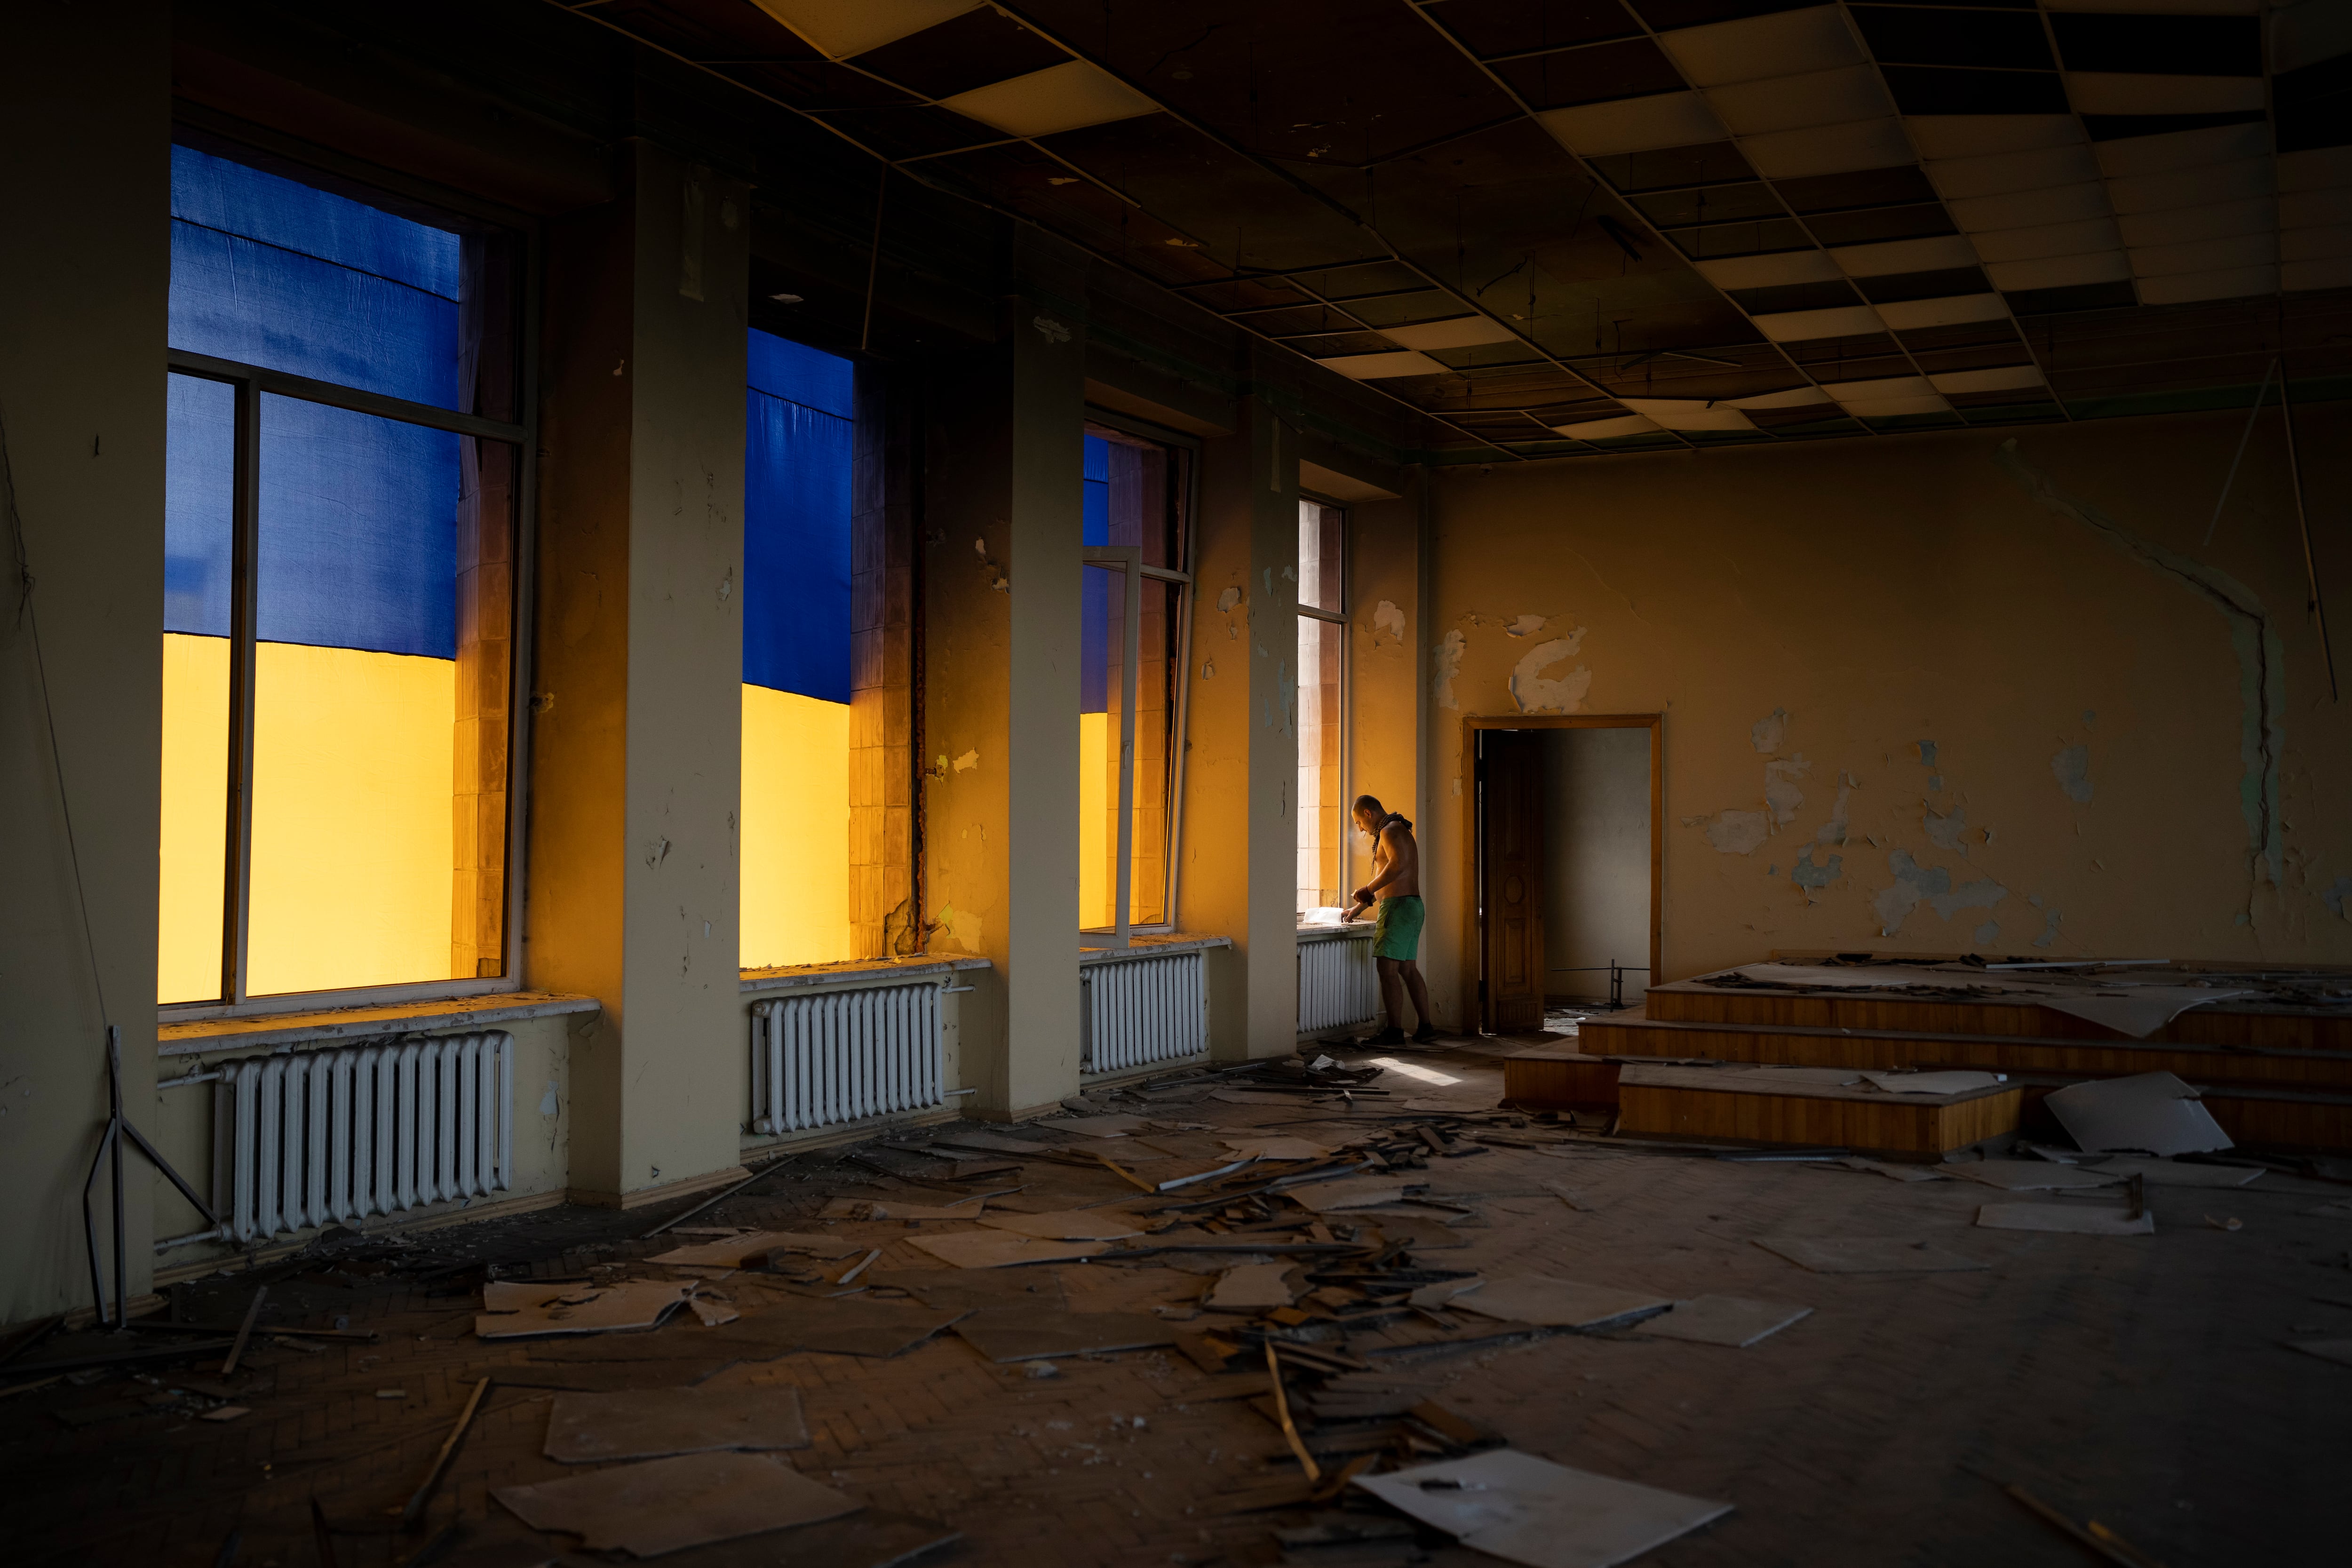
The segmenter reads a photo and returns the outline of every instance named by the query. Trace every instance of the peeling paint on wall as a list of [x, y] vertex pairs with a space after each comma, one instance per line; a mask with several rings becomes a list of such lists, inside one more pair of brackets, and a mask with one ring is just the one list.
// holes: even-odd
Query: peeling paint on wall
[[1447, 632], [1444, 639], [1433, 648], [1433, 682], [1435, 700], [1442, 708], [1458, 710], [1459, 706], [1454, 684], [1459, 675], [1466, 647], [1466, 639], [1458, 628]]
[[1406, 635], [1405, 616], [1400, 606], [1391, 601], [1382, 599], [1375, 606], [1371, 618], [1376, 646], [1383, 637], [1401, 643]]
[[1823, 889], [1843, 876], [1843, 857], [1833, 853], [1829, 855], [1825, 864], [1816, 865], [1813, 858], [1814, 846], [1807, 846], [1801, 853], [1791, 870], [1791, 879], [1797, 886], [1811, 890]]
[[1545, 678], [1541, 673], [1544, 669], [1572, 658], [1578, 652], [1586, 631], [1580, 627], [1566, 637], [1549, 640], [1531, 648], [1516, 665], [1508, 682], [1508, 689], [1520, 711], [1530, 713], [1550, 712], [1568, 713], [1579, 710], [1592, 681], [1592, 671], [1580, 666], [1558, 678]]
[[1963, 908], [1991, 908], [2009, 893], [2006, 888], [1988, 879], [1953, 888], [1948, 869], [1920, 866], [1908, 851], [1898, 848], [1888, 853], [1888, 868], [1895, 881], [1873, 898], [1873, 906], [1879, 917], [1882, 936], [1895, 936], [1915, 908], [1924, 901], [1947, 922]]
[[1932, 740], [1922, 740], [1916, 742], [1922, 764], [1932, 771], [1937, 764], [1938, 743]]
[[1718, 851], [1727, 854], [1749, 855], [1765, 841], [1770, 831], [1769, 820], [1764, 812], [1727, 809], [1708, 816], [1685, 819], [1685, 824], [1691, 826], [1705, 824], [1706, 837]]
[[1811, 765], [1801, 752], [1792, 758], [1773, 760], [1766, 764], [1766, 803], [1775, 828], [1793, 821], [1805, 797], [1795, 783], [1809, 771]]
[[1930, 842], [1938, 848], [1968, 858], [1969, 851], [1962, 837], [1967, 826], [1965, 807], [1956, 805], [1948, 814], [1939, 815], [1931, 808], [1923, 814], [1922, 823]]
[[2089, 776], [2088, 749], [2086, 745], [2077, 744], [2062, 749], [2051, 760], [2052, 771], [2063, 793], [2075, 803], [2088, 803], [2093, 799], [2094, 787]]
[[2150, 569], [2175, 577], [2224, 617], [2241, 672], [2240, 751], [2242, 768], [2238, 800], [2252, 847], [2271, 883], [2281, 882], [2284, 873], [2283, 831], [2278, 810], [2280, 758], [2284, 749], [2284, 649], [2260, 598], [2228, 574], [2130, 533], [2098, 509], [2058, 490], [2049, 479], [2026, 462], [2014, 437], [2000, 444], [1995, 461], [2034, 500], [2047, 510], [2079, 522], [2112, 547]]
[[1216, 602], [1216, 607], [1222, 613], [1230, 614], [1240, 602], [1242, 595], [1241, 591], [1238, 587], [1229, 586], [1221, 593]]
[[1518, 616], [1506, 630], [1507, 635], [1516, 637], [1523, 637], [1532, 636], [1542, 631], [1548, 623], [1547, 617], [1536, 615], [1528, 614]]
[[2321, 894], [2324, 904], [2338, 918], [2352, 921], [2352, 876], [2338, 876], [2328, 889]]
[[1750, 727], [1751, 742], [1756, 752], [1762, 754], [1770, 755], [1781, 750], [1786, 741], [1788, 716], [1786, 709], [1776, 708], [1771, 713]]
[[2045, 911], [2045, 924], [2042, 932], [2032, 940], [2031, 946], [2042, 950], [2047, 950], [2054, 944], [2061, 918], [2061, 912], [2053, 908]]
[[952, 765], [954, 771], [958, 773], [975, 770], [979, 764], [979, 754], [974, 748], [955, 758]]

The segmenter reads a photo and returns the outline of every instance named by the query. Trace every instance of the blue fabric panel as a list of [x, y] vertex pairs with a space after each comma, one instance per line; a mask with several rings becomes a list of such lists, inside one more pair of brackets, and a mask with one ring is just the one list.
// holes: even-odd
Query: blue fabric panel
[[262, 640], [451, 658], [456, 657], [457, 510], [461, 481], [457, 435], [267, 394], [261, 398], [257, 631]]
[[235, 391], [229, 384], [175, 374], [167, 376], [165, 631], [222, 637], [230, 635], [233, 596]]
[[1109, 543], [1108, 443], [1100, 437], [1088, 436], [1084, 438], [1082, 522], [1082, 542], [1088, 546], [1106, 546]]
[[175, 149], [169, 340], [172, 346], [451, 409], [459, 409], [458, 237], [184, 149]]
[[855, 367], [851, 362], [755, 329], [748, 332], [748, 384], [752, 389], [845, 419], [854, 419]]
[[846, 704], [851, 697], [851, 420], [754, 389], [747, 393], [743, 681]]
[[332, 194], [183, 146], [173, 147], [173, 217], [396, 281], [454, 301], [460, 296], [461, 264], [458, 236]]

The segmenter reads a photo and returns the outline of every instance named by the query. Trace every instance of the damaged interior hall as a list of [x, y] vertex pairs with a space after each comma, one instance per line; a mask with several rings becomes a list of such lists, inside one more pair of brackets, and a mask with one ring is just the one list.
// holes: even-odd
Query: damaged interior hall
[[128, 0], [0, 11], [0, 1558], [142, 1568], [2189, 1568], [2338, 1562], [2352, 1517], [2352, 0]]

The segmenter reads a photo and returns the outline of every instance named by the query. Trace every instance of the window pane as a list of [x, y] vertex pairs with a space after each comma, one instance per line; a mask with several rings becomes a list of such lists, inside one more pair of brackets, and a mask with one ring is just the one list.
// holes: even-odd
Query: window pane
[[[1088, 564], [1083, 574], [1081, 696], [1081, 924], [1086, 930], [1115, 927], [1118, 825], [1126, 646], [1126, 574], [1119, 568]], [[1176, 679], [1175, 637], [1181, 585], [1145, 578], [1140, 586], [1129, 921], [1140, 926], [1167, 922], [1168, 834], [1172, 803]]]
[[[848, 362], [757, 331], [749, 333], [742, 714], [740, 964], [750, 968], [838, 961], [856, 956], [853, 919], [853, 732], [856, 721], [853, 660], [852, 460], [854, 368]], [[870, 783], [879, 810], [885, 779], [877, 755]]]
[[234, 531], [235, 391], [227, 384], [173, 374], [167, 378], [167, 464], [159, 885], [158, 1002], [216, 1001], [222, 994], [226, 876]]
[[1302, 911], [1342, 904], [1346, 897], [1343, 855], [1345, 841], [1342, 816], [1340, 676], [1345, 629], [1342, 625], [1300, 615], [1298, 624], [1297, 909]]
[[248, 991], [262, 994], [494, 974], [502, 943], [506, 707], [510, 679], [512, 453], [444, 433], [278, 396], [261, 398]]
[[170, 346], [453, 409], [460, 408], [459, 300], [463, 270], [459, 235], [186, 147], [173, 147]]
[[1339, 614], [1343, 611], [1343, 510], [1309, 500], [1300, 501], [1299, 574], [1299, 605]]
[[1184, 567], [1181, 452], [1099, 426], [1088, 425], [1085, 438], [1084, 542], [1090, 546], [1139, 546], [1145, 564], [1181, 570]]

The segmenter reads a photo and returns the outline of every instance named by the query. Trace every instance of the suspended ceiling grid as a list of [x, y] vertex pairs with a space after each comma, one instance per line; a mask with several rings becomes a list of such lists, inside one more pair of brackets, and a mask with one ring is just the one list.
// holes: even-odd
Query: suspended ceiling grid
[[1648, 449], [2042, 419], [2242, 397], [2281, 351], [2299, 384], [2352, 373], [2352, 3], [2265, 8], [2249, 0], [2071, 0], [1963, 5], [1721, 0], [1295, 0], [1279, 5], [1034, 0], [1003, 7], [947, 0], [593, 0], [570, 7], [796, 110], [910, 175], [1028, 217], [1234, 321], [1444, 423], [1470, 456]]

